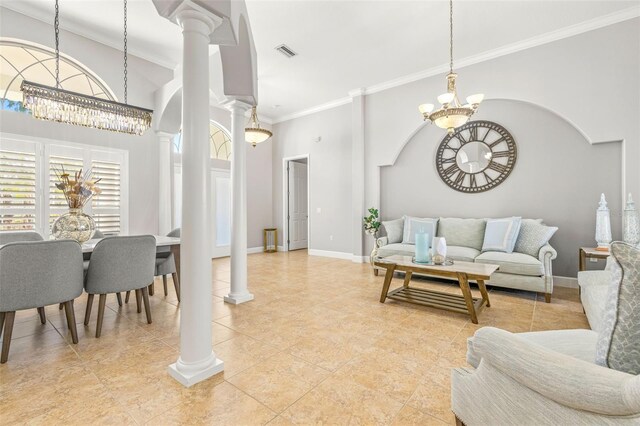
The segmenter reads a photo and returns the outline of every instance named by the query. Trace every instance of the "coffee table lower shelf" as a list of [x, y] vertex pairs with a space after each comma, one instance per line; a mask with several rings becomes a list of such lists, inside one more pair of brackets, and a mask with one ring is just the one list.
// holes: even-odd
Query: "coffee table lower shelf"
[[[464, 297], [460, 295], [445, 293], [426, 289], [411, 287], [405, 287], [403, 286], [389, 292], [386, 297], [395, 300], [401, 301], [433, 307], [455, 312], [469, 314], [468, 308]], [[477, 312], [485, 303], [484, 299], [478, 298], [473, 298], [473, 306]]]

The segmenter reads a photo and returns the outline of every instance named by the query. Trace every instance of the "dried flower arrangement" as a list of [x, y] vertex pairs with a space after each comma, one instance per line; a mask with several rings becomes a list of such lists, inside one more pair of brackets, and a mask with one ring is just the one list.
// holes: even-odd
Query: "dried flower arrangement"
[[102, 179], [92, 180], [92, 169], [87, 170], [83, 175], [82, 168], [72, 176], [64, 170], [64, 165], [60, 169], [54, 168], [57, 178], [59, 182], [55, 184], [56, 188], [62, 191], [70, 209], [81, 209], [92, 196], [100, 194], [101, 190], [96, 184]]

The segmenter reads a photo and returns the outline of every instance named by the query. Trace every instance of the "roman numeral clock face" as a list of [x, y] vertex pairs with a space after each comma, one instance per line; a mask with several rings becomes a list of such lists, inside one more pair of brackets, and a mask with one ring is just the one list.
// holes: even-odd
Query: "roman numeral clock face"
[[512, 171], [517, 158], [517, 148], [514, 140], [510, 133], [503, 127], [496, 123], [488, 121], [472, 121], [456, 129], [455, 133], [446, 136], [439, 145], [436, 156], [436, 166], [440, 177], [448, 186], [460, 192], [475, 193], [490, 190], [504, 181]]

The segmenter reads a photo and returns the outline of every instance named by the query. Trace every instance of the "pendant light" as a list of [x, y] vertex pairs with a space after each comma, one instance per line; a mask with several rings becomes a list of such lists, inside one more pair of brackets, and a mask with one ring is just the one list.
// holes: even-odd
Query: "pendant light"
[[127, 104], [127, 0], [124, 0], [124, 103], [107, 100], [66, 90], [60, 88], [59, 71], [59, 7], [58, 0], [56, 0], [54, 25], [55, 35], [55, 75], [56, 83], [54, 87], [24, 80], [21, 85], [24, 106], [31, 111], [32, 116], [38, 119], [54, 121], [106, 130], [141, 135], [151, 126], [152, 110], [133, 106]]
[[434, 104], [423, 104], [419, 106], [419, 110], [422, 114], [425, 121], [429, 120], [437, 126], [441, 128], [447, 129], [449, 134], [452, 134], [456, 128], [465, 124], [476, 111], [485, 96], [482, 94], [475, 94], [466, 98], [467, 104], [461, 104], [458, 98], [456, 87], [456, 82], [457, 74], [453, 72], [453, 0], [449, 0], [450, 12], [450, 64], [450, 70], [447, 76], [447, 92], [437, 97], [438, 102], [442, 104], [440, 108], [434, 111]]
[[251, 116], [247, 125], [245, 129], [245, 141], [251, 143], [254, 148], [258, 143], [262, 143], [268, 139], [272, 136], [272, 132], [266, 129], [261, 128], [258, 120], [257, 113], [257, 107], [253, 105]]

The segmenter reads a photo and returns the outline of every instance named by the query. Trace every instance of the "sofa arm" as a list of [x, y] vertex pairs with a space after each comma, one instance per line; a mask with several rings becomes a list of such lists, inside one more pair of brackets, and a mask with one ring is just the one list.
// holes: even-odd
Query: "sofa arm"
[[539, 260], [544, 263], [548, 261], [550, 265], [550, 261], [556, 259], [557, 257], [557, 252], [551, 245], [547, 244], [541, 248], [538, 255]]
[[600, 366], [565, 355], [527, 341], [510, 332], [490, 327], [484, 327], [476, 332], [472, 341], [473, 348], [483, 363], [488, 363], [522, 385], [562, 405], [576, 409], [606, 415], [623, 416], [640, 414], [640, 376], [635, 376]]
[[387, 245], [388, 243], [388, 237], [386, 236], [382, 236], [384, 237], [377, 238], [375, 244], [376, 242], [377, 247], [381, 247]]

